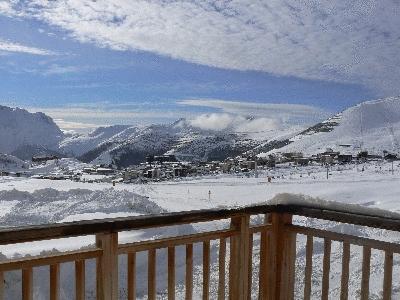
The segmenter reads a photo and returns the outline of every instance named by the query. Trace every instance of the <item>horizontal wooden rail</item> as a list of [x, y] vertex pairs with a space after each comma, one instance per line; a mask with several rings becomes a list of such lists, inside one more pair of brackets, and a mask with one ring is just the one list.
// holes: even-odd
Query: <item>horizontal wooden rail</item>
[[102, 249], [87, 249], [89, 250], [84, 250], [63, 252], [55, 254], [51, 254], [43, 256], [30, 256], [14, 260], [10, 260], [0, 261], [0, 272], [36, 267], [50, 265], [57, 263], [61, 263], [97, 258], [102, 255]]
[[188, 244], [193, 243], [197, 243], [222, 238], [227, 238], [239, 234], [239, 232], [234, 230], [221, 230], [217, 231], [214, 231], [202, 233], [166, 238], [154, 240], [144, 241], [132, 243], [120, 244], [118, 250], [118, 254], [126, 254], [132, 252], [136, 252], [147, 251], [151, 249], [158, 249]]
[[338, 204], [333, 206], [331, 202], [307, 203], [301, 204], [296, 201], [285, 201], [279, 202], [276, 201], [237, 208], [213, 209], [168, 213], [119, 218], [90, 220], [55, 224], [49, 224], [8, 228], [0, 229], [0, 245], [26, 242], [89, 235], [94, 235], [100, 233], [108, 233], [147, 228], [169, 226], [226, 219], [246, 215], [264, 214], [273, 212], [290, 214], [359, 225], [391, 230], [400, 231], [400, 214], [353, 205], [342, 206]]
[[394, 253], [400, 253], [400, 244], [398, 244], [372, 239], [340, 233], [330, 231], [301, 226], [295, 225], [288, 225], [287, 228], [290, 231], [306, 235], [310, 235], [315, 237], [324, 238], [330, 239], [336, 241], [346, 242], [350, 244], [361, 246], [368, 246], [377, 250], [390, 251]]
[[[85, 299], [85, 262], [89, 259], [96, 259], [96, 294], [98, 299], [117, 300], [119, 295], [118, 269], [120, 262], [119, 255], [126, 255], [127, 295], [129, 300], [135, 299], [137, 290], [136, 281], [136, 252], [147, 252], [147, 299], [156, 299], [160, 292], [157, 277], [160, 268], [159, 249], [167, 249], [167, 291], [167, 299], [174, 300], [176, 296], [177, 283], [176, 272], [176, 246], [186, 246], [184, 291], [186, 299], [191, 299], [195, 296], [193, 280], [200, 281], [203, 299], [244, 299], [255, 298], [253, 286], [258, 288], [258, 299], [294, 299], [294, 294], [296, 267], [296, 234], [307, 235], [304, 277], [304, 299], [313, 299], [313, 248], [314, 238], [321, 238], [325, 241], [321, 265], [322, 271], [320, 298], [327, 300], [330, 296], [330, 273], [332, 241], [343, 242], [340, 300], [344, 300], [349, 298], [349, 289], [351, 245], [363, 246], [361, 270], [361, 288], [360, 297], [367, 300], [370, 296], [369, 286], [370, 274], [372, 269], [371, 250], [377, 249], [385, 252], [383, 287], [383, 299], [390, 299], [393, 282], [393, 254], [400, 253], [400, 244], [291, 224], [294, 215], [385, 229], [400, 231], [400, 215], [393, 213], [351, 205], [343, 205], [330, 202], [320, 202], [274, 201], [262, 204], [230, 209], [215, 209], [110, 219], [94, 220], [67, 223], [0, 229], [0, 244], [9, 244], [70, 237], [92, 235], [96, 236], [95, 248], [0, 261], [0, 300], [3, 299], [5, 285], [3, 280], [6, 272], [14, 270], [22, 270], [21, 289], [23, 299], [33, 299], [34, 268], [40, 266], [49, 266], [49, 299], [59, 299], [60, 293], [61, 263], [75, 262], [75, 299]], [[118, 233], [124, 231], [216, 221], [217, 220], [230, 220], [230, 229], [218, 230], [122, 244], [118, 244]], [[264, 224], [251, 226], [250, 216], [263, 214]], [[202, 243], [202, 259], [195, 258], [194, 244]], [[217, 290], [213, 291], [212, 285], [218, 273]], [[200, 260], [202, 264], [202, 272], [199, 279], [197, 272]], [[218, 246], [218, 262], [214, 257]], [[257, 256], [259, 266], [253, 266]], [[254, 270], [258, 270], [258, 279], [254, 275]], [[213, 273], [218, 265], [218, 271]]]

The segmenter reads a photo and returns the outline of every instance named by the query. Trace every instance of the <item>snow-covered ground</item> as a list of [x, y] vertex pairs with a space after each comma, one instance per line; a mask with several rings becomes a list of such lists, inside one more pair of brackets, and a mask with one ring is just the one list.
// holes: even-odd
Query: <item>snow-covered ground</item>
[[[323, 199], [350, 203], [396, 211], [400, 210], [398, 195], [400, 191], [400, 166], [395, 162], [393, 175], [390, 163], [371, 162], [367, 164], [334, 166], [328, 170], [329, 180], [326, 168], [320, 166], [294, 167], [287, 165], [280, 166], [273, 171], [260, 171], [257, 178], [253, 173], [248, 176], [224, 175], [142, 185], [124, 184], [92, 183], [44, 180], [24, 178], [0, 177], [0, 226], [71, 221], [75, 220], [133, 215], [166, 211], [176, 211], [243, 205], [265, 201], [280, 193], [303, 194]], [[94, 237], [77, 238], [0, 247], [0, 252], [9, 257], [31, 254], [37, 254], [43, 251], [63, 250], [82, 247], [93, 243]], [[125, 242], [206, 230], [219, 229], [228, 225], [227, 221], [203, 223], [179, 227], [122, 233], [119, 242]], [[298, 217], [295, 222], [306, 225], [396, 242], [400, 240], [400, 235], [389, 231], [377, 230]], [[383, 253], [373, 250], [371, 264], [371, 298], [379, 298], [382, 288]], [[341, 244], [333, 242], [332, 246], [331, 269], [331, 298], [336, 299], [340, 289], [340, 280]], [[357, 298], [357, 291], [360, 287], [361, 248], [352, 246], [350, 299]], [[323, 245], [322, 240], [316, 239], [314, 246], [313, 297], [318, 297], [320, 288]], [[297, 298], [301, 298], [305, 248], [305, 238], [298, 236], [298, 248], [296, 294]], [[182, 284], [184, 269], [184, 249], [177, 248], [177, 296], [181, 297], [184, 290]], [[18, 272], [8, 272], [6, 278], [7, 294], [14, 298], [19, 292], [20, 276]], [[66, 287], [73, 284], [68, 274], [73, 272], [73, 267], [68, 264], [62, 269], [66, 280], [63, 290], [62, 299], [69, 299], [72, 291]], [[218, 245], [212, 243], [212, 279], [216, 276]], [[140, 254], [138, 258], [137, 274], [146, 273], [146, 254]], [[158, 271], [159, 293], [165, 288], [165, 267], [160, 267]], [[138, 278], [138, 296], [146, 296], [146, 286], [144, 278]], [[49, 291], [47, 286], [38, 285], [35, 292], [39, 300]], [[201, 278], [201, 254], [195, 261], [195, 270], [196, 278]], [[121, 296], [125, 293], [126, 270], [121, 267]], [[394, 279], [400, 275], [400, 260], [395, 254]], [[400, 283], [394, 280], [394, 299], [400, 297]], [[162, 266], [166, 265], [164, 251], [159, 251], [158, 258]], [[94, 285], [94, 281], [89, 279], [87, 296], [90, 298]], [[43, 276], [47, 276], [47, 268], [38, 268], [35, 272], [41, 272]], [[254, 239], [255, 256], [257, 256], [258, 240]], [[92, 261], [88, 266], [88, 274], [94, 270]], [[268, 183], [267, 176], [273, 176], [272, 182]], [[201, 252], [200, 248], [195, 248], [195, 254]], [[125, 258], [120, 258], [122, 267]], [[211, 292], [215, 291], [216, 286], [211, 288]], [[258, 272], [256, 266], [254, 272]]]

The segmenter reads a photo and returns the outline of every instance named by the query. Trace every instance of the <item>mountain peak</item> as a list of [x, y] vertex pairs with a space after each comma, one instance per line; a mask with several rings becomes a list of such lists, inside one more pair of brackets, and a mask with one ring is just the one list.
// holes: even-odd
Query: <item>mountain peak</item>
[[50, 117], [41, 112], [31, 113], [24, 109], [18, 108], [13, 108], [5, 106], [0, 106], [0, 153], [4, 153], [9, 154], [24, 146], [39, 146], [43, 149], [50, 149], [54, 150], [58, 149], [58, 144], [64, 137], [63, 133]]

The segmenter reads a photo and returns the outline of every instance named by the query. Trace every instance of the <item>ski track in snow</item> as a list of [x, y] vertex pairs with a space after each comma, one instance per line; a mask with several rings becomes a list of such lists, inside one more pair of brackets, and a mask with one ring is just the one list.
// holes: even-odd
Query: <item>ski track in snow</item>
[[[364, 164], [364, 171], [362, 165], [333, 166], [330, 170], [330, 178], [326, 180], [326, 169], [319, 166], [313, 166], [298, 168], [283, 166], [272, 171], [261, 171], [258, 178], [245, 176], [221, 175], [217, 177], [191, 178], [184, 180], [143, 185], [132, 185], [118, 184], [114, 189], [109, 183], [87, 183], [4, 177], [0, 177], [0, 226], [73, 221], [84, 219], [112, 217], [207, 208], [226, 206], [246, 205], [267, 200], [280, 193], [291, 193], [308, 195], [323, 199], [357, 204], [384, 209], [396, 212], [400, 209], [398, 196], [400, 191], [400, 166], [395, 164], [394, 175], [390, 173], [391, 164], [378, 162]], [[94, 236], [51, 241], [44, 241], [0, 247], [0, 252], [9, 257], [16, 257], [54, 251], [60, 251], [85, 247], [94, 243]], [[128, 242], [224, 228], [230, 223], [226, 220], [215, 222], [120, 233], [120, 242]], [[393, 232], [299, 217], [295, 217], [297, 224], [395, 242], [400, 242], [400, 234]], [[381, 299], [383, 272], [383, 252], [372, 250], [371, 262], [370, 299]], [[330, 299], [337, 299], [340, 292], [341, 256], [341, 244], [333, 241], [332, 246], [330, 281]], [[360, 287], [362, 247], [352, 246], [349, 299], [357, 299]], [[315, 238], [313, 264], [313, 298], [320, 298], [323, 250], [323, 240]], [[299, 234], [297, 246], [296, 277], [296, 299], [302, 299], [305, 258], [305, 237]], [[73, 274], [73, 264], [64, 264], [62, 268], [62, 286], [61, 299], [73, 299]], [[159, 298], [166, 298], [166, 250], [159, 250], [157, 256], [159, 265], [157, 271]], [[20, 272], [6, 272], [6, 299], [20, 299]], [[176, 265], [177, 279], [177, 299], [184, 298], [184, 247], [177, 247]], [[217, 290], [218, 259], [218, 243], [211, 242], [211, 299]], [[194, 295], [201, 297], [202, 262], [201, 257], [201, 245], [195, 245], [195, 278]], [[87, 299], [93, 299], [95, 287], [94, 278], [94, 262], [87, 262]], [[122, 300], [126, 293], [126, 282], [125, 257], [120, 257], [120, 292]], [[34, 294], [36, 299], [45, 299], [48, 294], [48, 283], [35, 282]], [[146, 298], [147, 287], [146, 276], [138, 276], [137, 290], [139, 299]], [[137, 274], [147, 274], [147, 255], [139, 252], [138, 259]], [[254, 240], [254, 275], [258, 275], [258, 262], [259, 240], [257, 235]], [[395, 254], [393, 279], [400, 277], [400, 256]], [[48, 268], [35, 268], [35, 278], [48, 278]], [[400, 283], [393, 280], [393, 300], [400, 297]], [[269, 185], [266, 179], [267, 175], [275, 177]], [[253, 283], [253, 290], [256, 296], [257, 288]]]

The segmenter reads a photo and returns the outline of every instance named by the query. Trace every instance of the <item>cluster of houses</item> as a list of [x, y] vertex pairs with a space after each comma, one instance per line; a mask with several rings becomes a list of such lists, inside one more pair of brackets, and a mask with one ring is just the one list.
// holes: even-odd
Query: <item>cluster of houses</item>
[[130, 182], [140, 180], [151, 180], [155, 181], [162, 180], [167, 180], [181, 177], [194, 176], [199, 176], [223, 173], [234, 173], [255, 171], [259, 165], [267, 165], [271, 167], [275, 166], [275, 160], [252, 157], [246, 157], [228, 158], [223, 161], [197, 162], [186, 162], [178, 161], [174, 155], [163, 155], [161, 156], [148, 156], [146, 162], [136, 166], [129, 167], [123, 171], [123, 180], [126, 182]]
[[[384, 151], [383, 155], [372, 155], [365, 151], [361, 151], [356, 155], [346, 154], [327, 148], [325, 151], [311, 156], [305, 156], [302, 152], [276, 153], [265, 157], [261, 157], [247, 153], [243, 155], [232, 158], [228, 158], [223, 161], [197, 162], [189, 161], [178, 161], [174, 155], [147, 156], [146, 161], [138, 165], [132, 166], [123, 170], [118, 170], [109, 165], [87, 166], [77, 173], [73, 172], [62, 174], [33, 175], [38, 178], [58, 180], [63, 179], [69, 179], [78, 181], [91, 179], [81, 179], [82, 174], [93, 175], [103, 175], [103, 177], [92, 180], [97, 180], [114, 182], [118, 181], [127, 182], [140, 182], [168, 180], [182, 177], [212, 175], [224, 173], [234, 173], [248, 174], [252, 172], [256, 174], [258, 169], [274, 168], [278, 164], [288, 163], [292, 165], [304, 166], [315, 163], [324, 165], [337, 164], [345, 164], [355, 162], [363, 162], [369, 160], [383, 159], [392, 161], [398, 159], [397, 155]], [[59, 158], [52, 155], [46, 156], [35, 157], [31, 160], [36, 163], [41, 163]], [[0, 172], [1, 176], [13, 176], [8, 172]], [[14, 176], [20, 176], [23, 175], [19, 173]]]
[[297, 165], [307, 165], [311, 163], [317, 163], [326, 165], [337, 164], [345, 164], [355, 162], [364, 162], [370, 160], [380, 160], [384, 159], [393, 161], [398, 159], [397, 155], [391, 153], [387, 151], [383, 151], [383, 156], [381, 155], [371, 154], [366, 151], [360, 151], [355, 155], [347, 153], [342, 153], [339, 151], [335, 151], [328, 147], [325, 151], [311, 156], [304, 156], [302, 152], [279, 153], [276, 154], [276, 159], [278, 163], [291, 162]]
[[360, 162], [379, 159], [396, 160], [398, 156], [386, 152], [383, 157], [381, 156], [369, 154], [365, 151], [360, 152], [356, 155], [346, 154], [327, 148], [326, 151], [310, 156], [306, 156], [300, 152], [278, 153], [264, 157], [260, 157], [253, 155], [244, 155], [233, 158], [228, 158], [223, 161], [199, 162], [179, 162], [174, 155], [148, 156], [146, 162], [136, 166], [132, 166], [124, 170], [122, 176], [121, 181], [128, 182], [158, 181], [190, 176], [199, 176], [226, 173], [244, 173], [255, 172], [259, 169], [273, 168], [278, 164], [287, 163], [300, 166], [305, 166], [314, 163], [326, 165], [337, 164], [345, 164], [355, 162]]

